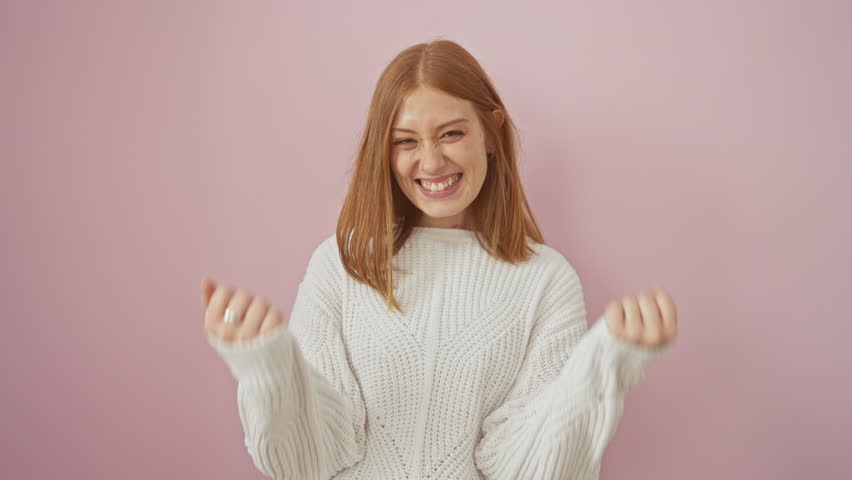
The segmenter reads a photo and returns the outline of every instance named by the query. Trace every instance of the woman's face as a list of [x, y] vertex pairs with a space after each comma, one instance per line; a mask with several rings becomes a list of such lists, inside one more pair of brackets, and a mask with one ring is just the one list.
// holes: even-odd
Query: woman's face
[[477, 196], [484, 182], [488, 164], [484, 133], [472, 104], [430, 87], [419, 87], [405, 99], [397, 113], [391, 132], [391, 164], [396, 181], [408, 199], [423, 213], [417, 225], [447, 228], [460, 227], [465, 223], [464, 212]]

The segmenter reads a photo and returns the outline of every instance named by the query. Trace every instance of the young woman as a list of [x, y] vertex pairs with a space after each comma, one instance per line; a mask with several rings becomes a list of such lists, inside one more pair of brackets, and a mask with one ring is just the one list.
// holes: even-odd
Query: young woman
[[287, 326], [280, 311], [258, 296], [204, 279], [201, 286], [206, 335], [238, 381], [238, 408], [248, 451], [258, 469], [277, 479], [597, 479], [602, 455], [620, 420], [626, 391], [643, 378], [647, 364], [665, 351], [676, 334], [676, 311], [670, 295], [658, 289], [609, 303], [602, 320], [588, 328], [582, 285], [573, 267], [559, 252], [545, 245], [522, 188], [517, 167], [516, 130], [494, 86], [477, 61], [458, 44], [444, 40], [408, 47], [388, 65], [376, 85], [350, 186], [334, 234], [320, 243], [310, 258]]

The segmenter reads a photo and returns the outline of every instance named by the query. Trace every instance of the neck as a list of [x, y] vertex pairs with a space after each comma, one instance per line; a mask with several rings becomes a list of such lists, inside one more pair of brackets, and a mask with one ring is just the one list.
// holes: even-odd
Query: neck
[[448, 219], [448, 222], [443, 222], [444, 219], [436, 219], [427, 217], [422, 211], [414, 223], [414, 225], [435, 228], [440, 228], [463, 229], [474, 230], [473, 226], [469, 224], [470, 219], [466, 216], [458, 215], [454, 218]]

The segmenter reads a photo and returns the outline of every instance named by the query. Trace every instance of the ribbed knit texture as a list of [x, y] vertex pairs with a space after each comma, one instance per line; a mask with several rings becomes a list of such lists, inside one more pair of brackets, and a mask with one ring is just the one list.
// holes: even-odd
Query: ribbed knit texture
[[624, 393], [643, 378], [647, 364], [668, 348], [649, 349], [623, 342], [612, 334], [601, 318], [589, 329], [581, 283], [573, 267], [558, 251], [546, 245], [530, 242], [537, 254], [525, 263], [512, 265], [489, 256], [479, 245], [473, 232], [459, 229], [417, 227], [393, 261], [406, 272], [395, 274], [395, 294], [405, 313], [387, 310], [384, 299], [374, 290], [351, 279], [342, 267], [334, 235], [327, 238], [314, 250], [298, 290], [289, 323], [250, 341], [224, 342], [210, 334], [209, 340], [238, 381], [237, 402], [247, 450], [259, 470], [276, 479], [431, 479], [597, 479], [601, 458], [622, 417]]

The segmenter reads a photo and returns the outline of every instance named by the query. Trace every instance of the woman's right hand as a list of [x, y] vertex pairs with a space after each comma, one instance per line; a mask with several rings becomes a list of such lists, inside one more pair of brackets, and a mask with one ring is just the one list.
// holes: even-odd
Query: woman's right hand
[[[205, 314], [204, 331], [228, 342], [249, 340], [264, 334], [283, 323], [282, 316], [279, 310], [273, 307], [261, 297], [252, 296], [243, 289], [233, 289], [223, 285], [217, 285], [207, 277], [203, 277], [201, 283], [201, 294], [202, 304], [206, 309]], [[236, 323], [224, 323], [225, 308], [230, 308], [236, 312]]]

